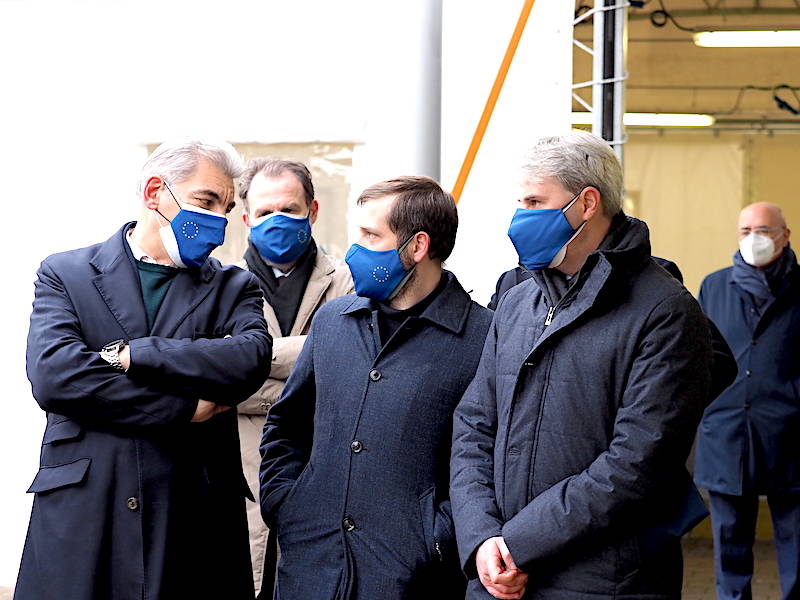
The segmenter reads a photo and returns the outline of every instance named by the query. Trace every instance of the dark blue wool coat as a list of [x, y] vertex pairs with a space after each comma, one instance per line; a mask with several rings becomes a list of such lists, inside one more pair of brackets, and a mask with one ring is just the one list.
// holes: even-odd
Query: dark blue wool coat
[[702, 307], [719, 328], [730, 346], [739, 365], [738, 375], [734, 383], [707, 408], [698, 432], [695, 471], [695, 481], [699, 486], [719, 493], [737, 495], [742, 494], [745, 486], [744, 464], [748, 464], [748, 478], [756, 493], [800, 492], [800, 266], [795, 262], [784, 288], [759, 314], [753, 298], [732, 280], [732, 266], [713, 273], [702, 282], [699, 298]]
[[424, 600], [428, 598], [463, 600], [466, 581], [458, 565], [448, 492], [452, 412], [474, 374], [492, 314], [471, 300], [453, 275], [447, 272], [448, 284], [423, 312], [396, 332], [382, 348], [379, 338], [377, 310], [371, 300], [351, 295], [332, 300], [317, 312], [307, 340], [279, 401], [273, 406], [266, 421], [262, 445], [261, 494], [262, 511], [267, 522], [276, 528], [281, 551], [276, 596], [280, 599]]
[[455, 412], [451, 481], [451, 498], [462, 564], [471, 578], [467, 598], [491, 598], [475, 575], [474, 552], [485, 539], [502, 534], [517, 565], [530, 574], [525, 599], [679, 598], [682, 563], [679, 537], [707, 513], [685, 467], [697, 424], [709, 397], [711, 352], [709, 324], [697, 303], [676, 279], [651, 260], [648, 227], [638, 220], [621, 216], [614, 219], [610, 249], [596, 252], [587, 259], [584, 282], [554, 306], [535, 277], [511, 288], [500, 302], [475, 378]]
[[[241, 468], [235, 410], [224, 412], [203, 423], [190, 423], [200, 398], [231, 406], [248, 398], [268, 376], [272, 344], [263, 318], [261, 292], [252, 275], [209, 258], [200, 270], [183, 270], [175, 276], [149, 333], [136, 265], [124, 236], [129, 224], [104, 243], [47, 257], [38, 273], [27, 348], [27, 367], [34, 397], [47, 414], [40, 468], [29, 491], [36, 494], [15, 593], [15, 600], [167, 600], [176, 598], [253, 600], [253, 592], [245, 512], [246, 487]], [[126, 374], [113, 370], [96, 351], [119, 337], [130, 342], [131, 367]]]

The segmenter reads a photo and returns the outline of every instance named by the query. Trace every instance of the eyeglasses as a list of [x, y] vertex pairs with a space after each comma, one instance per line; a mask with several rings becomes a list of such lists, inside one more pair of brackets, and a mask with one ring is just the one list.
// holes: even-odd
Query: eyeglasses
[[747, 227], [743, 227], [738, 229], [738, 234], [743, 237], [754, 233], [758, 235], [767, 236], [771, 236], [772, 233], [776, 232], [780, 232], [784, 230], [784, 227], [772, 227], [761, 226], [753, 228]]

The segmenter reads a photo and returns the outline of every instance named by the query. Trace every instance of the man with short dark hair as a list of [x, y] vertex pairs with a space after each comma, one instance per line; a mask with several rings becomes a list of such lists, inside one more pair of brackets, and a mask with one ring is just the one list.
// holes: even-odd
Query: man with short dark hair
[[[264, 296], [264, 314], [273, 342], [272, 362], [269, 377], [258, 391], [238, 407], [239, 432], [244, 472], [254, 496], [258, 496], [258, 477], [261, 460], [259, 449], [266, 415], [273, 404], [277, 401], [305, 341], [313, 316], [324, 303], [353, 291], [352, 279], [346, 265], [333, 259], [320, 248], [312, 237], [312, 227], [318, 217], [319, 203], [315, 196], [311, 173], [305, 165], [297, 161], [268, 157], [251, 159], [239, 181], [239, 194], [244, 206], [243, 218], [249, 232], [249, 245], [239, 266], [256, 274]], [[254, 583], [257, 597], [271, 600], [274, 582], [276, 551], [275, 539], [261, 517], [260, 506], [257, 501], [248, 503], [248, 522]]]
[[519, 205], [508, 232], [523, 266], [532, 272], [532, 278], [512, 287], [500, 300], [475, 378], [455, 411], [451, 473], [451, 498], [462, 566], [470, 577], [467, 599], [678, 598], [682, 589], [681, 535], [708, 514], [685, 466], [696, 427], [710, 394], [712, 353], [708, 321], [686, 288], [652, 260], [647, 225], [621, 212], [622, 169], [611, 147], [595, 135], [578, 131], [538, 140], [528, 155], [521, 177]]
[[359, 243], [352, 246], [346, 257], [358, 293], [330, 301], [318, 311], [303, 350], [281, 396], [268, 415], [262, 444], [261, 501], [264, 519], [277, 530], [281, 554], [275, 598], [398, 600], [409, 598], [462, 599], [466, 582], [458, 567], [448, 493], [448, 466], [453, 409], [473, 376], [492, 313], [472, 301], [453, 275], [441, 268], [454, 246], [458, 219], [454, 199], [428, 177], [405, 177], [376, 184], [363, 192], [358, 201]]
[[733, 265], [706, 276], [700, 288], [699, 302], [721, 331], [733, 350], [739, 369], [735, 382], [708, 407], [698, 430], [695, 483], [709, 492], [715, 555], [717, 598], [721, 600], [750, 598], [754, 563], [753, 552], [760, 495], [767, 496], [772, 520], [783, 599], [800, 598], [800, 371], [800, 267], [789, 243], [790, 231], [779, 206], [760, 201], [741, 210], [738, 229], [739, 249], [733, 254]]
[[35, 399], [47, 414], [40, 468], [28, 492], [36, 494], [15, 593], [16, 600], [163, 600], [179, 598], [253, 600], [247, 540], [245, 498], [249, 493], [242, 472], [234, 406], [255, 392], [268, 374], [271, 343], [263, 317], [261, 293], [253, 276], [234, 267], [224, 267], [208, 254], [223, 242], [228, 213], [234, 205], [234, 180], [241, 171], [241, 160], [231, 145], [185, 140], [160, 145], [144, 165], [138, 188], [141, 220], [128, 223], [104, 243], [53, 255], [43, 261], [37, 279], [27, 347], [27, 369]]

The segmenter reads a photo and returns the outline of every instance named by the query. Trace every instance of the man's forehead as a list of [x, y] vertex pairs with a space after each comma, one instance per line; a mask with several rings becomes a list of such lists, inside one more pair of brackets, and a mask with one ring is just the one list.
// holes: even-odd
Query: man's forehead
[[389, 195], [378, 198], [368, 200], [359, 205], [358, 213], [362, 226], [370, 226], [375, 227], [386, 226], [389, 213], [396, 198], [394, 195]]
[[545, 175], [536, 175], [526, 174], [521, 179], [520, 187], [524, 192], [535, 193], [548, 193], [559, 192], [563, 190], [563, 186], [553, 177]]
[[256, 193], [291, 194], [304, 193], [303, 187], [298, 177], [289, 171], [285, 171], [276, 176], [266, 175], [263, 171], [259, 171], [252, 179], [250, 185], [250, 190]]
[[205, 196], [225, 202], [226, 205], [234, 201], [234, 185], [232, 179], [228, 178], [210, 179], [203, 178], [191, 182], [188, 187], [188, 193], [193, 196]]
[[768, 205], [755, 205], [744, 208], [741, 212], [739, 218], [739, 224], [742, 226], [757, 226], [761, 225], [773, 227], [782, 225], [780, 214], [776, 209]]

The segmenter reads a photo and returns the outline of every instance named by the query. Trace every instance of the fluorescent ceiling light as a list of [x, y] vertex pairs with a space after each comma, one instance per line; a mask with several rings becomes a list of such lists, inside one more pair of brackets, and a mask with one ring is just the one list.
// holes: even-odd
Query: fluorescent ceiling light
[[800, 28], [788, 30], [728, 30], [700, 31], [693, 34], [695, 45], [706, 47], [796, 47], [800, 46]]
[[[702, 114], [668, 113], [625, 113], [623, 117], [623, 125], [628, 126], [661, 127], [707, 127], [715, 124], [715, 119], [712, 115]], [[592, 113], [586, 112], [572, 112], [572, 124], [577, 125], [593, 125], [593, 117]]]

